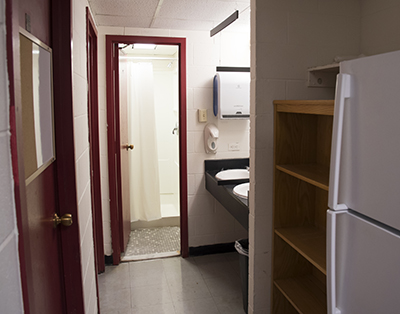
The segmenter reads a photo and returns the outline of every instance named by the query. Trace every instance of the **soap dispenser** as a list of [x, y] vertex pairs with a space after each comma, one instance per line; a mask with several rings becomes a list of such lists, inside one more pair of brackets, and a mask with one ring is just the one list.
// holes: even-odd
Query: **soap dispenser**
[[218, 143], [217, 143], [219, 135], [219, 131], [217, 127], [213, 124], [208, 124], [205, 126], [204, 133], [205, 150], [208, 154], [212, 153], [216, 154], [217, 153]]

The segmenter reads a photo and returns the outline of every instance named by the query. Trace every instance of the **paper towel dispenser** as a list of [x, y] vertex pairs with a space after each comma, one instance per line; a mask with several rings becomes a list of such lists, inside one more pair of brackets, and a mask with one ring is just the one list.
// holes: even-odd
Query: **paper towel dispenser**
[[217, 116], [221, 119], [248, 119], [250, 116], [250, 68], [217, 67], [217, 73], [214, 78], [214, 95], [213, 102], [214, 115]]

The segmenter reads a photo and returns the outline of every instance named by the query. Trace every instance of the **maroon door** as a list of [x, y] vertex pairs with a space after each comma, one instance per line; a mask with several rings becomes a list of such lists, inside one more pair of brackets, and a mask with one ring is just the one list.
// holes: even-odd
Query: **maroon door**
[[[54, 156], [54, 150], [44, 148], [49, 146], [53, 148], [54, 133], [52, 129], [51, 96], [52, 92], [51, 73], [51, 64], [50, 51], [41, 48], [46, 47], [26, 31], [24, 35], [20, 35], [21, 93], [21, 116], [22, 120], [21, 135], [16, 139], [23, 148], [21, 152], [24, 163], [23, 170], [25, 174], [21, 184], [25, 184], [26, 196], [26, 213], [27, 225], [24, 236], [25, 242], [28, 246], [28, 252], [29, 262], [27, 266], [27, 275], [29, 302], [31, 313], [65, 313], [63, 284], [61, 274], [62, 265], [60, 232], [62, 227], [54, 224], [54, 214], [59, 214], [56, 175], [57, 159], [52, 161], [51, 156]], [[40, 124], [35, 118], [39, 112]], [[40, 85], [34, 84], [37, 76]], [[39, 58], [35, 58], [35, 51]], [[46, 124], [46, 118], [50, 119]]]
[[121, 198], [122, 210], [121, 225], [123, 226], [123, 230], [121, 242], [121, 251], [124, 252], [128, 242], [131, 229], [130, 220], [130, 197], [129, 174], [129, 156], [134, 148], [133, 143], [129, 143], [128, 138], [128, 108], [127, 85], [127, 70], [126, 63], [119, 63], [119, 75], [120, 97], [119, 117], [120, 137], [120, 141], [119, 150], [121, 166], [120, 170], [121, 176]]
[[[119, 265], [121, 257], [119, 254], [125, 250], [129, 238], [130, 230], [130, 212], [129, 183], [128, 172], [129, 174], [128, 156], [130, 149], [126, 149], [128, 144], [127, 137], [127, 104], [120, 106], [114, 106], [114, 104], [119, 104], [120, 99], [119, 76], [119, 62], [118, 53], [119, 55], [118, 42], [108, 46], [106, 51], [107, 59], [107, 77], [109, 74], [109, 82], [113, 87], [113, 93], [107, 93], [108, 154], [110, 206], [111, 224], [111, 235], [113, 240], [112, 244], [113, 252], [113, 265]], [[110, 59], [110, 55], [117, 56]], [[126, 88], [120, 88], [126, 91]]]
[[32, 262], [27, 273], [28, 281], [30, 312], [35, 313], [49, 314], [56, 313], [65, 313], [63, 284], [60, 271], [62, 268], [61, 261], [60, 228], [67, 228], [63, 226], [54, 227], [53, 222], [53, 215], [57, 211], [57, 192], [55, 188], [56, 184], [54, 177], [55, 164], [53, 163], [33, 181], [26, 186], [26, 195], [29, 226], [28, 234], [25, 235], [25, 239], [28, 238], [30, 249], [30, 258]]
[[[73, 131], [72, 98], [71, 59], [71, 5], [70, 0], [55, 2], [44, 0], [33, 1], [27, 0], [16, 1], [6, 0], [7, 50], [7, 64], [9, 84], [11, 144], [17, 221], [18, 225], [19, 255], [24, 308], [25, 314], [84, 313], [83, 288], [81, 266], [79, 230], [77, 210]], [[34, 143], [33, 133], [29, 129], [32, 125], [30, 108], [32, 107], [32, 85], [34, 81], [44, 86], [44, 81], [32, 79], [33, 68], [43, 68], [39, 66], [32, 67], [35, 51], [20, 53], [22, 46], [29, 44], [29, 39], [43, 45], [35, 36], [48, 45], [52, 44], [53, 52], [53, 77], [48, 79], [54, 90], [54, 118], [56, 160], [44, 159], [42, 165], [39, 157], [33, 152], [45, 142], [43, 138]], [[32, 19], [32, 33], [25, 33], [28, 40], [20, 41], [20, 26], [24, 25], [25, 12], [39, 18]], [[54, 225], [54, 213], [61, 216], [67, 213], [72, 213], [74, 223], [70, 226]], [[52, 131], [43, 133], [47, 136]]]

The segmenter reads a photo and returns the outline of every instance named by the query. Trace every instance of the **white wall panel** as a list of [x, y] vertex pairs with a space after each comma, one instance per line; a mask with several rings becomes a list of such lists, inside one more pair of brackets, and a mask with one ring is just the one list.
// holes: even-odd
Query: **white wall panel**
[[5, 241], [0, 244], [0, 253], [3, 258], [0, 263], [0, 276], [1, 280], [0, 289], [0, 313], [23, 313], [22, 294], [20, 280], [19, 259], [18, 255], [17, 238], [18, 233], [16, 227]]
[[6, 64], [6, 37], [5, 14], [5, 0], [0, 0], [0, 165], [0, 201], [1, 199], [0, 214], [2, 218], [0, 221], [0, 256], [2, 256], [0, 263], [0, 313], [23, 313], [22, 293], [20, 279], [20, 271], [18, 251], [18, 232], [16, 222], [16, 218], [14, 198], [14, 183], [12, 174], [10, 136], [9, 117], [9, 107], [10, 107], [8, 90], [9, 86]]
[[361, 6], [362, 10], [361, 27], [361, 52], [367, 55], [377, 54], [391, 51], [400, 50], [400, 3], [395, 0], [387, 0], [383, 1], [379, 0], [363, 0]]
[[88, 6], [87, 0], [73, 0], [72, 6], [73, 18], [73, 67], [73, 97], [74, 102], [73, 107], [74, 125], [76, 182], [78, 205], [78, 210], [81, 240], [81, 259], [85, 312], [89, 314], [97, 313], [96, 288], [93, 275], [90, 276], [86, 275], [95, 273], [92, 223], [90, 185], [90, 162], [88, 137], [87, 84], [86, 25], [86, 6]]

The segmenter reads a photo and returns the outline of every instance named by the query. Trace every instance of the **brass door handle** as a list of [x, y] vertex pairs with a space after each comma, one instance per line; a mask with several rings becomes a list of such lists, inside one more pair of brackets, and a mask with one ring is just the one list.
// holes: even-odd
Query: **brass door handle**
[[126, 150], [130, 150], [129, 149], [133, 150], [134, 149], [134, 145], [132, 144], [126, 144]]
[[61, 218], [55, 213], [53, 216], [54, 228], [55, 228], [60, 224], [67, 227], [72, 225], [73, 224], [72, 215], [70, 214], [66, 214], [61, 217]]

